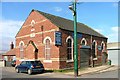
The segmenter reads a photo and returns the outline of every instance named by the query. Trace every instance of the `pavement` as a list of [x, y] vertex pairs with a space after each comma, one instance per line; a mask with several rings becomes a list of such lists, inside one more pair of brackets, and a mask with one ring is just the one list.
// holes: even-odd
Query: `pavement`
[[[120, 69], [120, 68], [117, 67], [119, 66], [113, 65], [101, 65], [103, 66], [92, 67], [86, 68], [83, 70], [79, 70], [78, 73], [79, 76], [87, 74], [100, 73], [107, 72], [108, 71], [112, 71]], [[64, 73], [70, 75], [74, 75], [74, 72], [66, 72], [68, 73]]]

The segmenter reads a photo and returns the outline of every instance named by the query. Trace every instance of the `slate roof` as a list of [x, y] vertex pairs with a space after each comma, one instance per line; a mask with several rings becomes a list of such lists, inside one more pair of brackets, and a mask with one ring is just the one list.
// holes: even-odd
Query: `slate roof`
[[16, 51], [16, 48], [10, 50], [4, 54], [2, 55], [5, 56], [14, 56]]
[[[73, 27], [73, 21], [72, 20], [67, 19], [47, 13], [45, 13], [37, 10], [35, 10], [36, 11], [38, 12], [47, 18], [47, 19], [49, 19], [51, 22], [60, 28], [65, 30], [73, 31], [74, 30], [74, 27]], [[98, 36], [99, 37], [107, 38], [107, 37], [105, 37], [105, 36], [99, 33], [93, 29], [82, 23], [77, 22], [77, 32], [79, 32], [79, 33], [89, 34], [89, 35]], [[33, 10], [34, 11], [34, 10]]]

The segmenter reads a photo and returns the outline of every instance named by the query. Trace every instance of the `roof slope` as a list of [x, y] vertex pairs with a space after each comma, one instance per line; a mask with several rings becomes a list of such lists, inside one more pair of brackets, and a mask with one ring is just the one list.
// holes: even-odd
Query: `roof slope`
[[[74, 21], [70, 20], [57, 16], [50, 14], [46, 13], [36, 10], [34, 11], [36, 11], [43, 15], [44, 16], [48, 19], [54, 24], [60, 28], [63, 29], [71, 31], [74, 31], [73, 22]], [[82, 23], [77, 22], [77, 32], [78, 32], [82, 33], [96, 36], [106, 38], [105, 36], [99, 33], [86, 25]]]
[[8, 56], [12, 55], [10, 56], [15, 55], [16, 49], [17, 48], [15, 48], [10, 50], [4, 54], [2, 55], [5, 56], [7, 55]]

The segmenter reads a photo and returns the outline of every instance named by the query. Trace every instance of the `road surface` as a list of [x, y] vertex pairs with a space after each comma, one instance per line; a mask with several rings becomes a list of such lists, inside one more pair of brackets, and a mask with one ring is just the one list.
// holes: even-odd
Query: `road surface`
[[[69, 79], [75, 78], [74, 75], [70, 75], [62, 73], [47, 72], [45, 73], [37, 74], [29, 75], [26, 73], [16, 73], [14, 69], [15, 68], [9, 67], [3, 67], [2, 70], [2, 78], [9, 78], [8, 80], [10, 80], [10, 78], [27, 78], [31, 79], [29, 78], [48, 78], [46, 79], [50, 78], [48, 79], [53, 78], [71, 78]], [[83, 80], [88, 80], [85, 78], [118, 78], [118, 72], [116, 69], [115, 71], [111, 71], [102, 73], [99, 73], [87, 74], [79, 76], [76, 78], [79, 80], [80, 79], [81, 80], [85, 79]]]

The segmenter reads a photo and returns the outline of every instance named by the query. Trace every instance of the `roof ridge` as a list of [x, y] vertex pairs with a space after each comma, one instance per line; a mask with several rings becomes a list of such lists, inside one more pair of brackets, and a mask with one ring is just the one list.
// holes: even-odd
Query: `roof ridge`
[[50, 15], [56, 17], [57, 17], [68, 20], [72, 21], [72, 20], [65, 18], [64, 18], [60, 16], [55, 15], [48, 13], [37, 10], [35, 10], [35, 11], [45, 14]]
[[[37, 11], [41, 13], [41, 12], [45, 14], [57, 17], [67, 20], [72, 21], [74, 20], [69, 19], [59, 16], [48, 13], [37, 10], [34, 11]], [[86, 25], [80, 22], [76, 22], [84, 25]]]
[[[57, 17], [67, 20], [68, 20], [73, 22], [74, 21], [66, 18], [64, 18], [60, 16], [55, 15], [48, 13], [37, 10], [34, 10], [40, 12], [41, 12], [45, 14]], [[83, 23], [79, 22], [76, 23], [79, 23], [88, 27], [88, 26]], [[90, 28], [90, 27], [89, 26], [89, 28]], [[92, 28], [91, 27], [91, 29], [92, 29]]]

